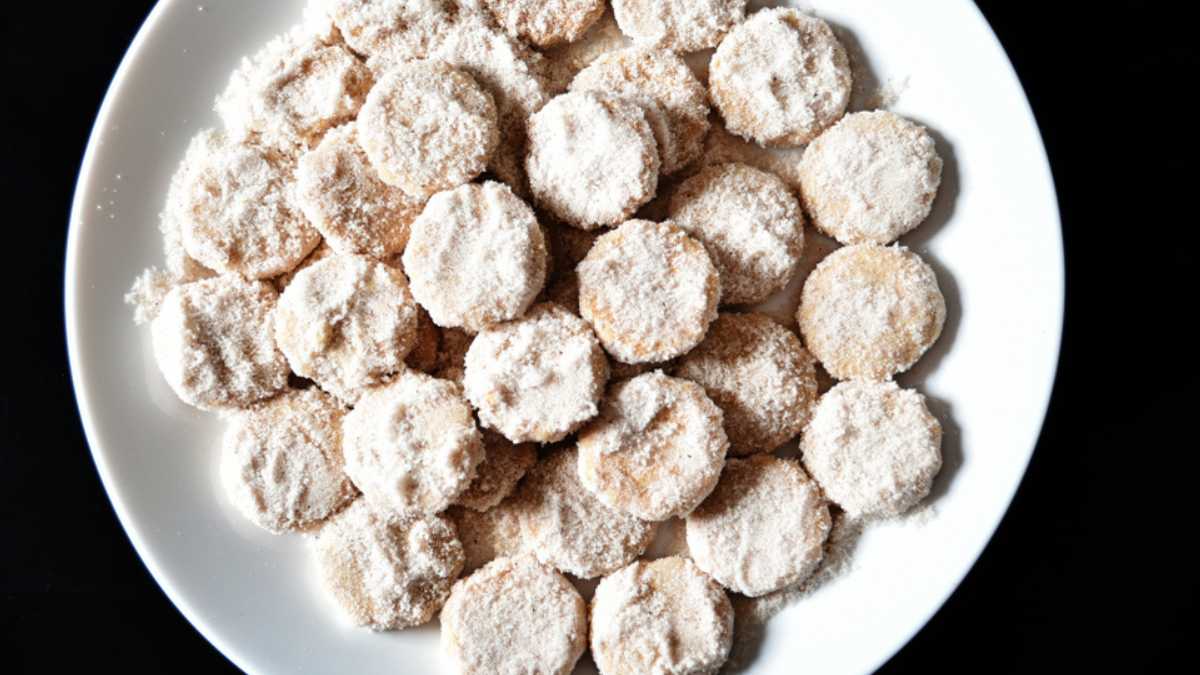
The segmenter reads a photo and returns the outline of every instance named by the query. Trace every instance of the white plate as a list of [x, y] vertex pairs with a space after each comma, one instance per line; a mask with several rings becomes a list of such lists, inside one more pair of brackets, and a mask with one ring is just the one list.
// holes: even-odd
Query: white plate
[[[878, 667], [916, 632], [947, 598], [981, 552], [1014, 495], [1038, 436], [1053, 381], [1061, 331], [1063, 270], [1059, 220], [1052, 179], [1033, 117], [1010, 64], [982, 16], [968, 0], [889, 1], [843, 0], [810, 4], [820, 15], [850, 32], [879, 82], [905, 85], [894, 109], [934, 129], [946, 162], [945, 178], [932, 220], [904, 240], [934, 265], [951, 310], [939, 345], [902, 382], [927, 392], [945, 426], [947, 463], [934, 492], [935, 517], [920, 527], [886, 527], [870, 530], [854, 551], [855, 568], [769, 623], [754, 672], [791, 673], [799, 662], [814, 673], [865, 673]], [[71, 222], [66, 271], [66, 310], [70, 358], [81, 415], [102, 480], [133, 545], [170, 598], [205, 636], [240, 667], [253, 673], [437, 671], [441, 666], [434, 627], [382, 635], [350, 627], [316, 588], [312, 566], [301, 538], [265, 535], [229, 509], [214, 479], [220, 422], [179, 403], [163, 382], [151, 358], [147, 331], [134, 328], [121, 297], [138, 271], [162, 260], [156, 221], [171, 176], [192, 134], [217, 122], [210, 105], [238, 60], [299, 19], [302, 1], [191, 0], [159, 3], [138, 34], [118, 71], [98, 117], [80, 174]]]

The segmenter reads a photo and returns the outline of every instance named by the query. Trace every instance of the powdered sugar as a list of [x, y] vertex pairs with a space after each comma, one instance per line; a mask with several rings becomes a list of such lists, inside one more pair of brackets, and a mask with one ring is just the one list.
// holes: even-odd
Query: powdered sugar
[[488, 8], [495, 19], [509, 35], [526, 40], [535, 46], [543, 48], [577, 40], [604, 12], [606, 4], [603, 0], [482, 0], [482, 4]]
[[537, 447], [530, 443], [514, 444], [495, 432], [485, 430], [482, 434], [485, 455], [483, 460], [477, 467], [476, 476], [468, 488], [456, 498], [455, 503], [476, 511], [486, 511], [493, 508], [512, 493], [518, 482], [537, 460]]
[[686, 52], [715, 47], [721, 40], [724, 34], [744, 19], [747, 0], [613, 0], [614, 13], [622, 31], [640, 44], [665, 48], [681, 52]]

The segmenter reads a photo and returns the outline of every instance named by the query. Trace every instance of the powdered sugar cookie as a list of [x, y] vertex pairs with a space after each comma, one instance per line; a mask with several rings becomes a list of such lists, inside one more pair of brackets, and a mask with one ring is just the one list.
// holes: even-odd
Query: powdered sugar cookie
[[613, 7], [616, 19], [623, 32], [640, 44], [665, 48], [680, 52], [687, 52], [715, 47], [726, 33], [744, 19], [747, 0], [613, 0]]
[[348, 46], [356, 52], [369, 57], [386, 53], [395, 63], [427, 57], [440, 37], [448, 30], [453, 19], [461, 9], [458, 0], [312, 0], [335, 24]]
[[366, 257], [331, 255], [297, 274], [280, 297], [274, 323], [275, 339], [294, 372], [315, 382], [348, 403], [356, 401], [364, 389], [383, 382], [386, 377], [404, 368], [404, 360], [416, 342], [417, 308], [402, 272]]
[[842, 382], [821, 397], [801, 443], [804, 464], [831, 500], [852, 516], [889, 516], [901, 514], [919, 503], [929, 492], [934, 478], [941, 468], [941, 425], [929, 411], [921, 394], [901, 388], [893, 382]]
[[249, 143], [238, 143], [213, 130], [205, 130], [192, 139], [176, 179], [180, 182], [178, 200], [169, 200], [167, 209], [178, 209], [169, 217], [178, 219], [184, 247], [188, 255], [209, 269], [222, 273], [236, 273], [249, 278], [268, 278], [291, 270], [321, 242], [320, 234], [306, 221], [297, 204], [292, 186], [294, 163], [289, 157], [273, 149]]
[[441, 614], [441, 644], [458, 672], [467, 675], [520, 675], [528, 673], [563, 675], [570, 673], [586, 647], [587, 625], [586, 604], [570, 582], [559, 572], [538, 562], [531, 555], [513, 558], [499, 558], [469, 577], [456, 583]]
[[852, 79], [847, 53], [827, 23], [793, 8], [763, 9], [729, 32], [718, 48], [710, 64], [709, 86], [712, 99], [731, 132], [766, 145], [787, 147], [807, 143], [842, 116], [849, 101]]
[[225, 91], [217, 98], [215, 107], [230, 135], [240, 140], [256, 135], [264, 144], [285, 149], [314, 146], [328, 129], [354, 119], [373, 83], [371, 72], [344, 45], [327, 43], [300, 30], [294, 30], [273, 40], [251, 58], [245, 59], [233, 74]]
[[679, 361], [674, 374], [700, 384], [724, 413], [724, 427], [730, 438], [730, 455], [742, 455], [771, 451], [798, 435], [810, 417], [818, 392], [814, 358], [808, 353], [794, 334], [764, 314], [720, 314], [702, 343]]
[[387, 385], [369, 390], [346, 417], [344, 427], [344, 448], [347, 473], [366, 497], [381, 508], [404, 514], [436, 513], [442, 511], [468, 488], [484, 455], [482, 442], [469, 407], [457, 384], [405, 369]]
[[542, 458], [528, 473], [515, 494], [516, 506], [527, 547], [543, 562], [581, 578], [592, 578], [609, 573], [632, 561], [642, 554], [653, 539], [655, 526], [604, 505], [581, 484], [577, 470], [578, 452], [574, 447], [556, 450]]
[[325, 525], [312, 543], [324, 585], [355, 623], [376, 630], [395, 630], [423, 624], [432, 619], [450, 594], [451, 587], [463, 564], [463, 551], [451, 523], [439, 516], [402, 517], [375, 509], [366, 499], [359, 499]]
[[801, 194], [807, 210], [817, 227], [844, 244], [876, 243], [888, 244], [919, 225], [929, 214], [941, 180], [942, 164], [933, 140], [924, 128], [889, 111], [870, 111], [848, 115], [810, 144], [800, 164]]
[[551, 90], [555, 94], [564, 92], [577, 73], [587, 66], [602, 54], [624, 48], [631, 44], [618, 27], [610, 9], [606, 9], [600, 18], [576, 41], [566, 44], [561, 44], [545, 51], [546, 71]]
[[464, 549], [465, 559], [463, 574], [468, 574], [498, 557], [519, 555], [525, 548], [517, 502], [511, 497], [503, 500], [495, 506], [482, 512], [460, 506], [450, 506], [445, 514], [455, 525]]
[[352, 500], [358, 494], [343, 470], [342, 429], [343, 409], [329, 396], [314, 388], [289, 392], [234, 414], [224, 434], [220, 470], [224, 487], [231, 501], [249, 520], [271, 532], [303, 531], [317, 526]]
[[485, 456], [482, 462], [478, 465], [475, 478], [467, 489], [455, 499], [455, 503], [476, 511], [486, 511], [494, 507], [512, 493], [519, 481], [537, 460], [537, 447], [530, 443], [514, 444], [495, 432], [484, 430], [482, 434]]
[[357, 141], [356, 125], [348, 124], [328, 132], [317, 147], [301, 156], [297, 169], [297, 200], [304, 214], [323, 236], [326, 243], [342, 254], [363, 254], [382, 260], [403, 250], [408, 240], [410, 223], [419, 215], [424, 201], [409, 196], [403, 190], [389, 186], [381, 180]]
[[182, 401], [205, 410], [241, 408], [282, 391], [287, 385], [288, 367], [270, 332], [261, 329], [272, 322], [278, 295], [268, 283], [246, 280], [236, 275], [223, 276], [174, 287], [165, 297], [151, 326], [154, 354], [163, 376]]
[[322, 239], [322, 243], [294, 268], [272, 280], [274, 286], [279, 293], [283, 293], [290, 284], [297, 274], [318, 262], [334, 255], [334, 250]]
[[747, 165], [781, 178], [795, 194], [800, 192], [799, 165], [805, 148], [767, 148], [730, 133], [721, 123], [713, 123], [706, 138], [704, 152], [699, 162], [688, 169], [697, 171], [703, 167], [734, 162]]
[[666, 673], [678, 675], [715, 675], [728, 656], [733, 636], [733, 608], [724, 591], [691, 561], [682, 557], [668, 557], [649, 562], [638, 561], [603, 579], [597, 587], [591, 605], [591, 650], [601, 675], [639, 675], [645, 673]]
[[466, 73], [435, 60], [402, 64], [387, 72], [370, 92], [357, 119], [357, 139], [383, 182], [401, 188], [410, 195], [419, 198], [466, 183], [483, 171], [499, 140], [495, 105], [490, 95]]
[[604, 13], [606, 3], [602, 0], [482, 0], [483, 4], [491, 11], [492, 15], [508, 34], [525, 40], [537, 47], [544, 48], [565, 42], [574, 42]]
[[630, 48], [602, 55], [579, 73], [571, 84], [571, 91], [591, 91], [611, 94], [641, 105], [655, 137], [663, 175], [672, 174], [699, 157], [709, 125], [707, 96], [703, 86], [680, 56], [662, 49]]
[[526, 167], [532, 193], [538, 204], [566, 223], [585, 229], [620, 223], [653, 197], [656, 189], [660, 163], [653, 132], [641, 108], [633, 102], [592, 92], [572, 92], [555, 98], [529, 120], [529, 150]]
[[721, 288], [718, 273], [703, 245], [670, 222], [659, 223], [632, 220], [599, 238], [577, 270], [580, 282], [580, 308], [583, 318], [589, 322], [607, 351], [621, 361], [632, 364], [667, 360], [688, 352], [702, 340], [710, 324], [716, 317]]
[[596, 415], [608, 376], [607, 358], [588, 324], [578, 317], [551, 302], [534, 306], [523, 318], [486, 328], [477, 335], [466, 355], [464, 386], [467, 397], [476, 408], [482, 424], [498, 431], [513, 442], [535, 442], [546, 443], [558, 441]]
[[697, 384], [655, 371], [615, 384], [608, 393], [599, 417], [579, 435], [579, 470], [581, 483], [607, 505], [645, 520], [658, 521], [687, 515], [712, 491], [721, 473], [729, 443], [722, 425], [722, 413]]
[[715, 490], [686, 520], [688, 549], [697, 566], [730, 590], [752, 597], [757, 597], [803, 581], [815, 571], [823, 556], [823, 546], [830, 533], [832, 521], [820, 489], [804, 472], [797, 461], [766, 455], [758, 455], [750, 458], [729, 460]]
[[547, 271], [547, 251], [544, 236], [532, 210], [502, 183], [488, 182], [483, 184], [470, 184], [435, 195], [412, 225], [410, 241], [403, 256], [404, 267], [409, 276], [414, 296], [427, 310], [435, 323], [443, 327], [459, 327], [474, 333], [492, 324], [517, 318], [524, 314], [543, 286]]
[[784, 182], [775, 176], [743, 164], [726, 164], [706, 168], [684, 182], [671, 198], [669, 210], [671, 220], [705, 245], [719, 271], [722, 284], [722, 304], [758, 303], [785, 287], [791, 279], [799, 262], [804, 246], [803, 216], [798, 202]]
[[946, 305], [933, 270], [913, 252], [899, 246], [855, 245], [839, 249], [822, 260], [805, 281], [797, 317], [806, 345], [831, 375], [838, 379], [884, 380], [911, 367], [939, 337], [945, 320]]

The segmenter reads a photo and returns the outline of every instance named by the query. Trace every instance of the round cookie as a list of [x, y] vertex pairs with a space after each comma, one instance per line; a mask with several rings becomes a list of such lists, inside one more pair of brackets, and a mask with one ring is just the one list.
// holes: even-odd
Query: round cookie
[[404, 269], [409, 276], [413, 295], [426, 308], [434, 322], [441, 327], [458, 327], [474, 334], [489, 325], [517, 318], [524, 314], [542, 288], [547, 273], [548, 255], [544, 235], [532, 210], [505, 185], [493, 181], [480, 184], [470, 184], [435, 195], [412, 225], [410, 240], [403, 256]]
[[729, 454], [739, 456], [772, 451], [800, 433], [809, 419], [818, 395], [815, 361], [794, 334], [765, 315], [754, 313], [741, 314], [732, 313], [720, 315], [710, 328], [703, 342], [680, 360], [673, 374], [700, 384], [724, 414], [724, 427], [730, 438]]
[[445, 32], [450, 29], [454, 18], [460, 9], [460, 0], [313, 0], [333, 23], [348, 46], [356, 52], [371, 58], [386, 56], [393, 63], [426, 58]]
[[377, 510], [364, 499], [358, 499], [324, 526], [311, 542], [324, 585], [341, 607], [356, 624], [376, 630], [395, 630], [423, 624], [432, 619], [450, 594], [452, 584], [463, 566], [463, 551], [451, 523], [440, 516], [403, 517]]
[[578, 441], [580, 482], [606, 505], [645, 520], [654, 521], [686, 516], [712, 491], [721, 474], [729, 444], [722, 423], [722, 413], [697, 384], [654, 371], [614, 384], [606, 397], [600, 416], [581, 433]]
[[746, 10], [746, 0], [612, 0], [616, 20], [623, 32], [641, 44], [669, 49], [679, 52], [687, 52], [716, 47], [726, 33], [744, 19]]
[[596, 415], [608, 376], [607, 358], [587, 323], [554, 303], [535, 305], [523, 318], [486, 328], [477, 335], [466, 354], [464, 385], [466, 396], [477, 410], [481, 424], [498, 431], [511, 441], [548, 443], [558, 441]]
[[887, 244], [920, 225], [929, 214], [940, 183], [943, 163], [929, 134], [924, 128], [891, 112], [871, 111], [850, 114], [815, 139], [806, 149], [799, 166], [802, 199], [816, 226], [843, 244]]
[[234, 273], [253, 279], [265, 279], [287, 272], [307, 256], [321, 241], [320, 233], [307, 222], [297, 204], [293, 188], [294, 160], [276, 150], [250, 143], [238, 143], [213, 130], [205, 130], [192, 139], [176, 179], [180, 184], [179, 200], [169, 200], [168, 208], [179, 209], [171, 216], [179, 220], [185, 253], [207, 268], [223, 274]]
[[545, 51], [547, 77], [553, 93], [557, 94], [565, 91], [576, 74], [601, 55], [630, 45], [630, 41], [622, 33], [609, 9], [575, 42], [558, 45]]
[[511, 494], [522, 477], [537, 462], [537, 447], [529, 443], [513, 444], [499, 434], [486, 430], [481, 433], [486, 455], [477, 468], [476, 476], [468, 488], [456, 498], [455, 503], [476, 511], [487, 511], [494, 507]]
[[819, 487], [805, 474], [798, 461], [778, 458], [768, 454], [729, 461], [715, 490], [686, 520], [686, 533], [689, 553], [697, 566], [730, 590], [751, 597], [758, 597], [803, 581], [816, 570], [823, 556], [823, 547], [832, 527], [831, 517]]
[[519, 555], [525, 548], [517, 502], [511, 498], [506, 498], [494, 507], [482, 512], [460, 506], [450, 506], [444, 514], [453, 522], [464, 549], [465, 559], [463, 574], [468, 574], [498, 557]]
[[716, 51], [710, 64], [709, 89], [713, 101], [731, 132], [764, 145], [790, 147], [807, 143], [842, 116], [849, 101], [852, 84], [851, 69], [847, 53], [827, 23], [795, 9], [774, 8], [761, 10], [729, 32]]
[[299, 30], [295, 30], [273, 40], [252, 57], [244, 60], [234, 72], [226, 89], [216, 100], [215, 108], [230, 135], [241, 140], [256, 136], [265, 144], [282, 149], [314, 146], [328, 129], [354, 119], [373, 84], [371, 72], [344, 45], [326, 43]]
[[853, 517], [899, 515], [919, 503], [929, 492], [942, 463], [941, 449], [942, 429], [937, 419], [929, 412], [923, 396], [916, 391], [903, 389], [893, 382], [844, 382], [836, 385], [819, 400], [801, 443], [804, 464], [832, 501]]
[[842, 247], [823, 259], [805, 281], [797, 314], [797, 320], [806, 345], [830, 375], [840, 380], [851, 379], [884, 380], [911, 367], [939, 337], [945, 320], [946, 305], [933, 270], [913, 252], [898, 246], [886, 247], [866, 244]]
[[726, 660], [732, 645], [734, 616], [732, 606], [724, 590], [686, 557], [668, 557], [649, 562], [638, 561], [603, 579], [597, 587], [591, 605], [591, 651], [601, 675], [640, 675], [644, 673], [667, 673], [681, 675], [715, 675]]
[[635, 47], [601, 55], [577, 75], [571, 84], [571, 91], [590, 91], [617, 96], [641, 105], [654, 134], [661, 163], [660, 172], [665, 175], [677, 172], [700, 156], [709, 127], [707, 95], [703, 86], [680, 56], [670, 51]]
[[322, 235], [329, 246], [343, 254], [363, 254], [382, 260], [403, 250], [409, 237], [410, 224], [419, 215], [424, 201], [408, 196], [403, 190], [389, 186], [380, 179], [357, 141], [356, 125], [348, 124], [329, 131], [317, 147], [301, 156], [296, 173], [297, 200], [305, 216]]
[[578, 473], [578, 451], [574, 448], [562, 448], [554, 451], [542, 458], [528, 473], [514, 495], [526, 546], [543, 562], [578, 577], [589, 579], [609, 573], [629, 563], [643, 553], [652, 540], [656, 529], [653, 523], [645, 522], [604, 505], [581, 484]]
[[344, 449], [347, 473], [364, 495], [379, 507], [402, 514], [430, 514], [442, 511], [468, 488], [484, 455], [483, 445], [468, 404], [463, 398], [459, 385], [405, 369], [387, 385], [369, 390], [346, 417], [344, 425]]
[[249, 520], [273, 533], [311, 530], [354, 499], [356, 490], [343, 470], [342, 441], [342, 422], [344, 411], [335, 401], [315, 388], [289, 392], [236, 413], [231, 417], [223, 439], [220, 471], [224, 488], [231, 501]]
[[277, 292], [268, 283], [246, 280], [237, 275], [225, 275], [174, 287], [163, 300], [150, 328], [154, 354], [164, 378], [183, 402], [205, 410], [241, 408], [282, 391], [287, 385], [289, 371], [286, 359], [276, 346], [270, 331], [262, 328], [271, 324], [277, 303]]
[[784, 182], [776, 176], [743, 164], [729, 163], [705, 168], [682, 183], [671, 198], [669, 212], [672, 222], [703, 243], [717, 266], [722, 282], [722, 304], [749, 304], [761, 302], [787, 285], [794, 275], [804, 247], [804, 218], [798, 202]]
[[383, 182], [401, 188], [410, 195], [421, 198], [464, 184], [483, 171], [499, 140], [496, 106], [490, 94], [467, 73], [435, 60], [402, 64], [389, 70], [369, 93], [356, 121], [358, 141]]
[[441, 645], [455, 667], [455, 672], [465, 675], [517, 675], [529, 673], [568, 675], [586, 648], [587, 624], [586, 604], [571, 583], [559, 572], [538, 562], [531, 556], [496, 559], [469, 577], [456, 583], [441, 613]]
[[640, 220], [631, 220], [600, 237], [577, 268], [580, 286], [579, 303], [582, 317], [590, 323], [605, 349], [620, 361], [629, 364], [664, 361], [688, 352], [702, 340], [710, 324], [716, 317], [721, 285], [718, 273], [703, 245], [670, 222], [656, 223]]
[[405, 367], [404, 360], [416, 342], [417, 308], [402, 272], [387, 265], [361, 256], [331, 255], [296, 274], [280, 297], [274, 323], [275, 340], [295, 373], [313, 380], [323, 388], [349, 403], [356, 402], [364, 389], [381, 383], [389, 376]]
[[653, 132], [640, 105], [616, 97], [588, 92], [572, 92], [554, 98], [529, 120], [529, 145], [526, 167], [532, 193], [538, 204], [566, 223], [585, 229], [617, 224], [625, 220], [654, 196], [657, 186], [660, 161]]
[[606, 3], [602, 0], [483, 0], [483, 4], [490, 10], [497, 23], [501, 25], [508, 34], [525, 40], [536, 47], [545, 48], [566, 42], [575, 42], [604, 12]]

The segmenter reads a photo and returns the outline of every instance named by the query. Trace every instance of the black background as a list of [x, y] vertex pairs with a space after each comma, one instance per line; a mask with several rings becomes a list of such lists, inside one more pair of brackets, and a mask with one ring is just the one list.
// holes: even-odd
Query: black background
[[[1042, 3], [980, 2], [1013, 61], [1035, 110], [1054, 169], [1067, 248], [1068, 296], [1064, 346], [1053, 402], [1036, 454], [1012, 508], [977, 566], [929, 625], [882, 670], [887, 673], [1046, 671], [1056, 667], [1147, 672], [1170, 670], [1196, 629], [1197, 449], [1197, 341], [1193, 327], [1197, 310], [1197, 112], [1190, 99], [1197, 90], [1200, 54], [1190, 17], [1170, 13], [1174, 3]], [[70, 198], [91, 124], [107, 84], [151, 3], [145, 0], [95, 3], [18, 2], [5, 7], [3, 18], [3, 125], [0, 129], [3, 196], [0, 224], [9, 252], [0, 259], [5, 384], [0, 390], [0, 612], [1, 670], [52, 672], [79, 659], [138, 672], [189, 669], [234, 670], [175, 610], [142, 566], [114, 516], [86, 447], [71, 392], [62, 321], [62, 271]]]

